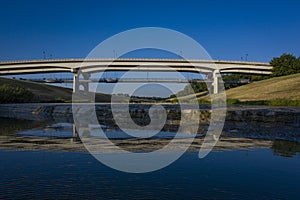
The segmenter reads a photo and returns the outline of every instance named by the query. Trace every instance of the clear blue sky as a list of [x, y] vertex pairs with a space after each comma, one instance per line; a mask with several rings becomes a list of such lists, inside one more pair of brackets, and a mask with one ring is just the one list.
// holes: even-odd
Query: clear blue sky
[[133, 28], [150, 26], [170, 28], [184, 33], [198, 41], [210, 54], [214, 59], [239, 60], [248, 53], [248, 61], [268, 61], [272, 58], [286, 52], [300, 56], [300, 1], [254, 1], [210, 1], [206, 0], [200, 1], [179, 1], [175, 0], [165, 1], [154, 0], [148, 1], [113, 0], [101, 1], [92, 1], [88, 0], [80, 1], [55, 0], [47, 1], [15, 1], [2, 1], [0, 8], [0, 61], [26, 59], [42, 59], [44, 50], [48, 59], [52, 54], [52, 58], [71, 58], [84, 57], [99, 43], [109, 37], [122, 31]]

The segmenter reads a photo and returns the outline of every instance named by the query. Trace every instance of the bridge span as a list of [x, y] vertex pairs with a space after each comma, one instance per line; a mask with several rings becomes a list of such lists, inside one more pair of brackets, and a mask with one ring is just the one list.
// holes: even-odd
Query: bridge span
[[179, 72], [201, 73], [206, 75], [212, 79], [213, 93], [219, 93], [219, 78], [221, 73], [234, 73], [257, 74], [264, 74], [266, 75], [271, 74], [272, 67], [269, 63], [257, 62], [232, 61], [214, 60], [194, 60], [172, 59], [163, 59], [133, 58], [135, 59], [127, 58], [119, 58], [117, 59], [64, 59], [42, 60], [11, 61], [7, 62], [0, 62], [0, 75], [14, 75], [23, 74], [44, 73], [65, 72], [69, 72], [73, 73], [73, 92], [79, 91], [79, 85], [82, 84], [85, 90], [88, 89], [88, 85], [87, 81], [79, 82], [79, 77], [82, 73], [84, 80], [88, 80], [92, 73], [107, 71], [139, 71], [171, 72], [175, 70]]

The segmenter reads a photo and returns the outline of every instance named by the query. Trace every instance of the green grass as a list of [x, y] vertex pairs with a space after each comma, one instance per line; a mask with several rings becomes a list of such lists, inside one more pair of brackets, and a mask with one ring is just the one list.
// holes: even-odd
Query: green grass
[[258, 105], [279, 106], [300, 106], [300, 74], [295, 74], [291, 75], [285, 76], [280, 77], [272, 78], [260, 81], [228, 90], [226, 91], [227, 99], [227, 103], [230, 104]]
[[300, 100], [268, 100], [250, 101], [241, 101], [237, 99], [227, 99], [227, 104], [234, 105], [259, 105], [276, 106], [300, 106]]
[[[11, 88], [8, 93], [2, 102], [0, 97], [0, 103], [72, 103], [72, 89], [48, 85], [45, 84], [22, 80], [11, 79], [0, 77], [0, 96], [1, 94], [1, 86], [4, 89]], [[89, 94], [84, 94], [80, 95], [80, 99], [77, 101], [75, 100], [74, 102], [91, 102], [90, 96], [94, 97], [95, 102], [107, 103], [111, 102], [111, 94], [96, 93], [95, 95]], [[129, 97], [117, 95], [114, 99], [118, 102], [123, 102]], [[140, 98], [133, 98], [132, 101], [147, 102], [147, 100]], [[27, 94], [26, 97], [22, 94]], [[22, 93], [18, 92], [21, 90]], [[26, 98], [29, 96], [31, 98]], [[4, 97], [4, 95], [1, 96]]]
[[262, 101], [264, 102], [268, 102], [273, 105], [282, 104], [295, 104], [295, 102], [300, 101], [300, 74], [294, 74], [292, 75], [284, 76], [280, 77], [272, 78], [256, 82], [242, 86], [227, 90], [226, 89], [226, 93], [227, 99], [237, 99], [242, 102], [258, 102]]
[[[259, 105], [280, 106], [300, 106], [300, 74], [295, 74], [286, 76], [267, 79], [235, 88], [226, 90], [227, 104]], [[33, 94], [32, 98], [27, 102], [72, 102], [72, 90], [70, 89], [47, 85], [28, 81], [0, 78], [0, 87], [4, 85], [8, 85], [12, 87], [18, 87], [23, 88]], [[207, 94], [207, 92], [196, 93], [199, 104], [210, 104], [210, 98]], [[95, 98], [96, 102], [111, 102], [111, 95], [98, 93]], [[178, 103], [178, 98], [171, 98], [163, 101], [173, 103]], [[181, 101], [185, 102], [191, 99], [190, 95], [187, 96], [179, 97]], [[120, 97], [121, 102], [123, 97]]]
[[[11, 92], [9, 92], [10, 97], [5, 99], [10, 99], [10, 101], [2, 101], [2, 103], [58, 103], [72, 103], [72, 89], [48, 85], [41, 83], [32, 82], [23, 80], [10, 79], [1, 77], [0, 80], [0, 90], [3, 86], [7, 87], [8, 86], [12, 88]], [[95, 94], [95, 102], [111, 102], [111, 95], [99, 93]], [[21, 88], [32, 95], [28, 98], [21, 97], [17, 95], [13, 95], [17, 88]]]
[[72, 95], [72, 91], [71, 89], [52, 86], [40, 83], [33, 82], [22, 80], [18, 80], [5, 78], [1, 77], [0, 80], [0, 86], [7, 85], [8, 85], [13, 88], [22, 88], [28, 91], [32, 94], [31, 98], [26, 100], [25, 102], [29, 103], [34, 102], [65, 102], [70, 101], [71, 103]]
[[[236, 104], [245, 105], [256, 105], [279, 106], [300, 106], [300, 74], [295, 74], [291, 75], [285, 76], [280, 77], [272, 78], [256, 82], [238, 87], [227, 90], [226, 91], [227, 100], [227, 104], [232, 105], [238, 105]], [[199, 102], [204, 103], [210, 102], [210, 97], [207, 95], [199, 98]]]
[[4, 85], [0, 85], [0, 103], [11, 103], [9, 102], [21, 103], [30, 101], [33, 97], [34, 96], [33, 93], [26, 89], [22, 87], [18, 86], [12, 86], [8, 84], [2, 84]]

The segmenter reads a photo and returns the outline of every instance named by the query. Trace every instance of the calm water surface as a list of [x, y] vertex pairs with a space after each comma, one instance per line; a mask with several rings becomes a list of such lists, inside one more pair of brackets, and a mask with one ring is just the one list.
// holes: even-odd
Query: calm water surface
[[300, 199], [300, 159], [298, 154], [292, 157], [284, 157], [276, 155], [269, 149], [253, 149], [251, 150], [240, 150], [220, 152], [213, 152], [203, 159], [199, 160], [196, 153], [187, 153], [177, 161], [168, 167], [158, 171], [144, 174], [130, 174], [116, 171], [105, 166], [86, 153], [61, 152], [0, 150], [0, 168], [1, 174], [0, 199], [104, 199], [126, 199], [130, 198], [137, 199], [240, 199]]
[[[87, 153], [54, 151], [0, 150], [0, 199], [300, 199], [300, 144], [296, 142], [279, 140], [273, 142], [271, 148], [261, 148], [244, 150], [214, 151], [202, 160], [198, 159], [198, 152], [185, 153], [181, 158], [171, 165], [159, 171], [143, 174], [130, 174], [117, 171], [109, 168], [97, 161], [94, 157]], [[12, 137], [16, 135], [30, 137], [72, 137], [72, 124], [45, 123], [11, 119], [0, 118], [0, 136]], [[124, 134], [107, 131], [112, 137], [123, 138]], [[163, 133], [162, 137], [172, 137], [172, 133]]]

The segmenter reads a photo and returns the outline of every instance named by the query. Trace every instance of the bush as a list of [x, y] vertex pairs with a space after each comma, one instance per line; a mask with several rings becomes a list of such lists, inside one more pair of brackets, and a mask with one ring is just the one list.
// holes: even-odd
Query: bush
[[240, 104], [241, 103], [240, 100], [236, 99], [227, 99], [227, 104], [233, 104], [231, 105], [236, 104]]
[[3, 84], [5, 85], [0, 86], [0, 103], [18, 103], [31, 102], [31, 101], [33, 97], [34, 96], [32, 92], [28, 91], [28, 90], [18, 86], [14, 87], [8, 84]]
[[232, 99], [228, 99], [227, 102], [229, 104], [234, 104], [251, 105], [258, 105], [275, 106], [300, 106], [300, 101], [298, 100], [286, 100], [282, 99], [272, 100], [265, 100], [247, 101], [241, 101]]

